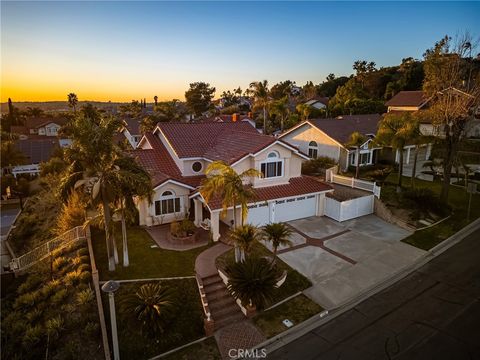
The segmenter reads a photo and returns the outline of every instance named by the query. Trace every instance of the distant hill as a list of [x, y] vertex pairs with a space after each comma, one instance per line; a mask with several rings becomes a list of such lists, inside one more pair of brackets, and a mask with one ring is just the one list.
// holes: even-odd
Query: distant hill
[[[71, 109], [68, 105], [68, 101], [57, 101], [35, 102], [17, 102], [13, 101], [13, 105], [22, 111], [29, 107], [36, 107], [40, 108], [46, 112], [53, 112], [70, 111]], [[89, 101], [79, 101], [77, 105], [78, 110], [84, 105], [89, 103], [100, 109], [111, 110], [118, 108], [119, 105], [128, 103], [124, 102], [111, 102]], [[8, 112], [8, 104], [8, 102], [0, 103], [1, 114]]]

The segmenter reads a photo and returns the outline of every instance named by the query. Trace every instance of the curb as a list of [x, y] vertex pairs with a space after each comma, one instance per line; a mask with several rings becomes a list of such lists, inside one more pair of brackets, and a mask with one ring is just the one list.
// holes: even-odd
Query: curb
[[299, 338], [314, 329], [329, 322], [337, 317], [350, 310], [363, 301], [396, 283], [418, 269], [461, 241], [476, 230], [480, 229], [480, 217], [457, 232], [436, 246], [429, 250], [412, 264], [389, 277], [382, 282], [365, 291], [354, 298], [327, 312], [327, 310], [315, 315], [301, 323], [279, 334], [252, 348], [251, 350], [266, 348], [268, 354], [278, 349]]

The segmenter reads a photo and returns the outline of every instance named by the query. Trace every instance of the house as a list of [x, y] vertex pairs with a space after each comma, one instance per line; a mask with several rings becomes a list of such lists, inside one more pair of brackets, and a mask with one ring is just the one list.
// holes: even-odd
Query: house
[[401, 91], [398, 93], [388, 101], [384, 104], [387, 106], [387, 112], [398, 111], [417, 111], [423, 108], [427, 105], [429, 99], [424, 95], [423, 91]]
[[325, 156], [333, 159], [338, 162], [341, 169], [345, 170], [350, 166], [356, 166], [357, 162], [356, 155], [356, 150], [345, 145], [349, 140], [350, 135], [354, 132], [357, 131], [364, 135], [367, 139], [360, 149], [360, 155], [358, 159], [360, 166], [371, 165], [376, 163], [380, 147], [372, 147], [370, 143], [374, 137], [377, 131], [378, 125], [382, 117], [380, 114], [369, 114], [365, 115], [344, 115], [336, 118], [322, 119], [313, 119], [303, 122], [288, 130], [278, 138], [296, 147], [311, 158], [315, 158], [319, 156]]
[[305, 102], [305, 105], [308, 105], [318, 110], [326, 109], [328, 105], [329, 99], [328, 97], [314, 97]]
[[254, 120], [253, 119], [253, 115], [250, 111], [247, 115], [241, 114], [237, 114], [237, 113], [230, 115], [219, 115], [206, 118], [202, 120], [199, 121], [205, 123], [218, 122], [222, 123], [225, 122], [231, 122], [229, 123], [236, 122], [243, 122], [247, 123], [253, 127], [254, 128], [256, 128], [256, 124]]
[[[137, 200], [140, 225], [153, 225], [167, 223], [193, 215], [196, 227], [202, 225], [207, 217], [214, 241], [220, 238], [220, 220], [228, 225], [232, 224], [234, 211], [231, 206], [222, 217], [222, 205], [220, 199], [211, 199], [207, 202], [201, 193], [200, 185], [208, 165], [214, 161], [224, 161], [239, 173], [253, 167], [263, 173], [263, 178], [251, 178], [244, 186], [251, 186], [255, 189], [256, 197], [248, 204], [249, 212], [246, 222], [260, 226], [272, 222], [277, 222], [324, 214], [325, 194], [334, 190], [330, 186], [313, 178], [301, 175], [301, 163], [309, 158], [291, 145], [282, 140], [260, 134], [250, 124], [243, 122], [215, 122], [211, 123], [159, 123], [153, 132], [145, 134], [132, 154], [151, 174], [154, 188], [153, 204], [149, 204], [147, 200]], [[236, 218], [240, 219], [241, 208], [236, 207]]]
[[65, 124], [67, 120], [63, 118], [26, 118], [24, 126], [11, 126], [11, 132], [17, 134], [25, 138], [31, 136], [46, 136], [51, 137], [58, 136], [58, 133], [61, 127]]
[[140, 121], [136, 119], [124, 119], [122, 128], [120, 129], [120, 133], [125, 137], [133, 148], [136, 148], [137, 144], [138, 144], [142, 137], [142, 135], [140, 129]]
[[52, 156], [55, 150], [61, 146], [59, 140], [56, 138], [33, 138], [31, 139], [17, 140], [14, 145], [25, 157], [25, 165], [20, 165], [12, 167], [12, 173], [15, 177], [20, 174], [26, 174], [35, 175], [40, 173], [40, 164], [49, 160]]

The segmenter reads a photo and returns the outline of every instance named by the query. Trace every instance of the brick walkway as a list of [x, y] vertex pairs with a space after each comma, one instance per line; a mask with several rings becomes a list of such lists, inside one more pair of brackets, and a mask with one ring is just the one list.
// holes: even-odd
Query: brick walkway
[[195, 270], [198, 275], [202, 278], [217, 274], [217, 269], [215, 265], [215, 259], [219, 256], [231, 249], [233, 247], [220, 242], [215, 245], [209, 248], [198, 255], [195, 262]]
[[[221, 329], [215, 334], [216, 341], [223, 359], [231, 359], [229, 352], [230, 349], [250, 349], [256, 345], [266, 340], [263, 334], [252, 324], [250, 320], [245, 320], [240, 322], [237, 322]], [[231, 354], [234, 359], [237, 352], [232, 350]]]
[[144, 228], [150, 236], [160, 248], [168, 250], [184, 251], [204, 246], [208, 244], [209, 238], [209, 233], [201, 229], [197, 229], [197, 240], [192, 244], [186, 244], [176, 243], [173, 241], [169, 241], [167, 234], [170, 230], [170, 225], [156, 225], [158, 226], [146, 227]]
[[320, 239], [314, 238], [306, 234], [294, 227], [290, 224], [287, 224], [290, 228], [302, 236], [306, 239], [306, 243], [284, 249], [278, 251], [278, 255], [284, 253], [308, 246], [313, 246], [318, 247], [337, 257], [338, 257], [354, 265], [358, 262], [336, 251], [331, 249], [324, 245], [324, 242], [331, 239], [344, 234], [350, 232], [348, 229], [325, 237]]

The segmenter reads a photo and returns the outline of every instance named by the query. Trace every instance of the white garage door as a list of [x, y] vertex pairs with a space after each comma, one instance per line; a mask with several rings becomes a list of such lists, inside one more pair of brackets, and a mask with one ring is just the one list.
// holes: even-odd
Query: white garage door
[[269, 219], [270, 217], [269, 212], [269, 208], [268, 204], [264, 203], [261, 203], [249, 206], [249, 208], [247, 220], [248, 223], [257, 226], [262, 226], [269, 223]]
[[308, 196], [304, 196], [277, 201], [275, 202], [274, 219], [275, 222], [281, 222], [293, 220], [313, 216], [315, 216], [316, 212], [316, 200], [315, 195], [310, 195]]

